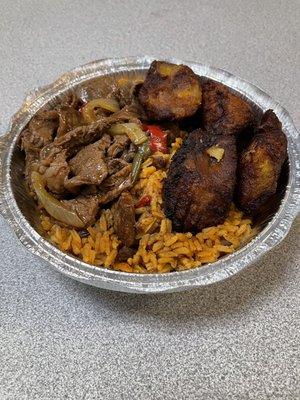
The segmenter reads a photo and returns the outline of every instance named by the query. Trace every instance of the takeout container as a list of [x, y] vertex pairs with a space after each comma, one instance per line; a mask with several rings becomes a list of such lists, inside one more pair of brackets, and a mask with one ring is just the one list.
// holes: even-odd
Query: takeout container
[[33, 115], [42, 107], [53, 107], [59, 100], [61, 95], [83, 83], [95, 78], [107, 75], [128, 76], [144, 74], [154, 58], [147, 56], [115, 59], [106, 59], [93, 62], [77, 68], [63, 75], [53, 83], [35, 90], [27, 96], [21, 108], [13, 117], [7, 134], [0, 138], [0, 212], [27, 249], [67, 276], [90, 285], [113, 290], [126, 292], [145, 293], [178, 291], [211, 284], [225, 279], [237, 273], [256, 261], [264, 254], [273, 248], [286, 236], [299, 209], [300, 199], [300, 163], [299, 158], [300, 150], [299, 135], [288, 112], [259, 88], [223, 70], [197, 63], [173, 59], [165, 60], [171, 62], [185, 64], [191, 67], [196, 74], [216, 80], [231, 88], [252, 104], [259, 113], [272, 108], [282, 123], [284, 131], [288, 139], [288, 167], [284, 170], [286, 187], [281, 188], [282, 198], [278, 209], [274, 209], [274, 215], [255, 238], [245, 246], [234, 253], [223, 257], [216, 262], [187, 271], [145, 275], [121, 272], [93, 266], [85, 263], [76, 258], [61, 251], [40, 235], [38, 225], [39, 218], [36, 206], [28, 194], [24, 182], [23, 174], [24, 166], [24, 156], [18, 148], [18, 139], [21, 132]]

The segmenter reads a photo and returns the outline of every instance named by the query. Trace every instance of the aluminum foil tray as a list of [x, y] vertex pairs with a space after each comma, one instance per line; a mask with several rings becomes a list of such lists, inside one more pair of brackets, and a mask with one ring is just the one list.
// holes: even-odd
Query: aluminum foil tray
[[216, 80], [228, 86], [253, 105], [258, 114], [270, 108], [275, 112], [282, 123], [284, 131], [288, 139], [288, 161], [285, 168], [279, 200], [269, 220], [263, 225], [261, 230], [253, 240], [234, 253], [222, 258], [216, 262], [191, 270], [164, 274], [139, 274], [127, 273], [91, 266], [70, 255], [64, 253], [40, 235], [38, 227], [38, 213], [33, 201], [28, 195], [23, 179], [24, 156], [18, 148], [18, 139], [21, 132], [34, 114], [41, 108], [53, 107], [65, 93], [97, 77], [106, 76], [110, 80], [116, 77], [144, 75], [154, 57], [142, 56], [116, 59], [106, 59], [93, 62], [77, 68], [63, 75], [53, 83], [35, 90], [27, 96], [22, 106], [12, 119], [8, 132], [0, 138], [0, 212], [23, 244], [29, 251], [43, 259], [62, 273], [72, 278], [90, 285], [117, 291], [141, 293], [167, 292], [185, 290], [221, 281], [237, 273], [256, 261], [264, 254], [276, 246], [287, 234], [296, 215], [299, 211], [300, 197], [300, 150], [299, 135], [288, 112], [259, 88], [223, 70], [198, 63], [172, 59], [166, 61], [185, 64], [191, 67], [196, 74]]

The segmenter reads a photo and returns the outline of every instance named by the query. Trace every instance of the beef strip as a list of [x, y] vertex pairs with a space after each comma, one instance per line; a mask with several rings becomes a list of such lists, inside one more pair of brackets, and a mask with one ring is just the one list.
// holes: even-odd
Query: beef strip
[[107, 152], [108, 157], [112, 157], [113, 158], [117, 157], [120, 153], [124, 151], [125, 148], [129, 145], [130, 141], [130, 140], [127, 135], [116, 135], [113, 142]]
[[65, 193], [65, 184], [68, 178], [70, 172], [70, 168], [66, 160], [66, 152], [62, 151], [56, 155], [49, 167], [45, 171], [43, 176], [46, 182], [48, 189], [52, 192], [57, 194], [61, 194]]
[[74, 187], [85, 184], [86, 185], [100, 185], [102, 181], [106, 178], [108, 174], [108, 170], [105, 159], [105, 150], [109, 147], [111, 140], [109, 135], [105, 134], [100, 140], [85, 147], [78, 152], [69, 162], [69, 164], [71, 171], [75, 176], [68, 180], [67, 184], [67, 188], [70, 190]]
[[56, 137], [58, 138], [64, 135], [68, 132], [76, 128], [76, 127], [84, 125], [84, 121], [82, 117], [81, 113], [72, 107], [66, 106], [62, 107], [58, 107], [57, 112], [59, 116], [59, 126], [58, 128]]
[[112, 98], [118, 101], [121, 108], [131, 105], [136, 101], [136, 95], [138, 90], [144, 79], [144, 77], [140, 74], [135, 76], [130, 80], [121, 78], [117, 79], [117, 83], [115, 77], [104, 77], [96, 78], [79, 86], [76, 91], [78, 95], [82, 100], [87, 101], [94, 99], [101, 98]]
[[107, 159], [106, 159], [110, 175], [115, 173], [119, 171], [133, 161], [136, 151], [136, 147], [129, 139], [126, 135], [119, 135], [115, 137], [113, 142], [109, 148], [107, 152]]
[[120, 196], [118, 200], [112, 207], [112, 211], [114, 222], [114, 228], [118, 238], [123, 246], [129, 247], [133, 245], [135, 240], [135, 211], [134, 202], [132, 197], [130, 193], [125, 191]]
[[[164, 209], [166, 216], [172, 220], [173, 229], [177, 231], [184, 231], [199, 232], [205, 227], [217, 225], [223, 222], [228, 214], [234, 191], [236, 168], [237, 161], [235, 140], [234, 136], [228, 135], [213, 135], [199, 129], [190, 133], [188, 137], [173, 158], [163, 189]], [[213, 146], [223, 150], [222, 158], [218, 160], [207, 153]]]
[[[62, 194], [66, 192], [66, 190], [72, 193], [77, 193], [80, 186], [84, 184], [87, 185], [92, 185], [99, 184], [107, 177], [108, 173], [107, 167], [104, 158], [105, 151], [110, 143], [110, 135], [104, 134], [103, 138], [93, 144], [87, 146], [80, 150], [74, 158], [67, 162], [66, 157], [66, 150], [64, 150], [55, 155], [55, 156], [49, 167], [45, 167], [41, 165], [39, 169], [44, 175], [48, 189], [57, 194]], [[69, 178], [70, 172], [76, 176]], [[41, 170], [45, 168], [45, 172]]]
[[95, 78], [78, 86], [76, 90], [77, 95], [82, 101], [87, 102], [94, 99], [103, 98], [114, 98], [114, 94], [116, 86], [115, 83], [115, 78], [107, 76], [103, 76], [101, 77]]
[[55, 133], [58, 127], [58, 113], [54, 110], [52, 111], [41, 111], [36, 114], [31, 120], [28, 125], [28, 127], [23, 133], [21, 137], [21, 149], [26, 152], [31, 151], [38, 152], [46, 145], [52, 142]]
[[110, 176], [104, 181], [99, 189], [98, 198], [100, 204], [105, 204], [113, 200], [121, 194], [122, 192], [130, 187], [132, 183], [131, 180], [131, 171], [132, 167], [130, 164], [123, 168], [115, 174]]
[[131, 142], [128, 148], [124, 150], [121, 156], [122, 159], [129, 163], [133, 161], [135, 154], [137, 150], [137, 146], [135, 145]]
[[[22, 135], [21, 146], [26, 153], [26, 174], [29, 179], [32, 171], [35, 170], [42, 174], [46, 182], [47, 189], [60, 198], [68, 192], [76, 194], [81, 190], [81, 195], [72, 200], [62, 200], [66, 206], [75, 211], [86, 224], [90, 224], [94, 221], [99, 204], [109, 203], [131, 186], [131, 166], [125, 159], [132, 160], [135, 146], [130, 144], [130, 140], [124, 135], [114, 138], [113, 144], [109, 135], [105, 133], [110, 126], [115, 123], [138, 121], [134, 112], [137, 108], [130, 106], [108, 117], [104, 117], [89, 126], [80, 126], [74, 129], [71, 128], [78, 123], [78, 115], [76, 110], [71, 111], [66, 103], [56, 110], [39, 112], [32, 120]], [[62, 125], [58, 125], [63, 117], [65, 119]]]
[[85, 226], [90, 226], [95, 222], [96, 216], [99, 208], [98, 204], [98, 200], [96, 196], [82, 196], [82, 195], [70, 200], [63, 200], [62, 202], [64, 206], [70, 210], [74, 211], [83, 222], [84, 222]]
[[67, 152], [67, 158], [74, 156], [80, 148], [96, 141], [100, 139], [104, 132], [106, 130], [112, 125], [116, 123], [130, 121], [136, 121], [136, 114], [130, 111], [130, 108], [124, 108], [124, 109], [108, 117], [104, 117], [89, 125], [76, 128], [62, 136], [54, 140], [51, 144], [44, 147], [40, 154], [41, 163], [46, 166], [52, 162], [55, 155], [65, 149]]
[[25, 151], [26, 158], [25, 173], [25, 177], [31, 190], [31, 173], [34, 171], [38, 171], [39, 167], [38, 159], [41, 148], [48, 144], [52, 142], [54, 136], [58, 126], [58, 115], [56, 111], [40, 111], [32, 118], [28, 125], [27, 129], [22, 133], [21, 138], [21, 149]]
[[127, 166], [128, 164], [124, 159], [120, 158], [107, 158], [106, 161], [109, 175], [111, 175], [115, 174], [123, 168]]

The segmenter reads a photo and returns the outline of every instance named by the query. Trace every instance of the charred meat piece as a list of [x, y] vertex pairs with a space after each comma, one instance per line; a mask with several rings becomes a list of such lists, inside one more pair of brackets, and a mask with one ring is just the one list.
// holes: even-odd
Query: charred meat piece
[[287, 140], [285, 135], [282, 131], [282, 126], [276, 115], [272, 110], [267, 110], [263, 116], [260, 125], [249, 146], [243, 151], [239, 161], [239, 181], [237, 193], [239, 205], [242, 210], [251, 215], [256, 215], [259, 211], [261, 206], [276, 192], [278, 180], [282, 166], [287, 156]]
[[114, 228], [118, 238], [123, 246], [129, 247], [134, 244], [135, 236], [135, 211], [134, 202], [132, 197], [130, 193], [125, 191], [120, 196], [117, 202], [113, 205], [112, 210], [114, 222]]
[[231, 92], [226, 86], [220, 83], [211, 80], [203, 84], [202, 89], [202, 112], [203, 126], [205, 130], [209, 131], [213, 134], [225, 134], [223, 135], [237, 134], [254, 123], [254, 114], [249, 104], [239, 97]]
[[149, 119], [158, 120], [177, 120], [191, 116], [196, 112], [201, 103], [201, 88], [198, 77], [194, 73], [189, 67], [182, 65], [177, 65], [165, 62], [157, 61], [153, 61], [150, 67], [145, 80], [139, 92], [138, 96], [139, 100], [145, 109]]
[[172, 222], [174, 231], [182, 231], [199, 232], [204, 228], [222, 223], [225, 219], [228, 213], [232, 199], [235, 183], [236, 166], [237, 162], [235, 138], [232, 136], [214, 135], [199, 129], [190, 133], [188, 137], [173, 158], [163, 189], [164, 207], [165, 214]]

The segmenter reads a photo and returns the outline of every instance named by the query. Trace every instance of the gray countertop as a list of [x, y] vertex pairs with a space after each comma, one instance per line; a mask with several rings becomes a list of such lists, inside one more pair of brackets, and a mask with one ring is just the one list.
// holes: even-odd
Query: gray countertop
[[[296, 222], [284, 242], [255, 265], [232, 279], [210, 287], [179, 294], [141, 296], [108, 292], [83, 285], [64, 277], [30, 254], [18, 243], [4, 220], [0, 219], [0, 399], [166, 399], [299, 399], [299, 305], [299, 241], [300, 221]], [[146, 54], [175, 57], [202, 62], [226, 69], [258, 85], [288, 109], [296, 124], [300, 128], [300, 1], [253, 1], [233, 0], [177, 1], [166, 0], [138, 1], [64, 1], [2, 0], [0, 19], [0, 90], [1, 108], [0, 135], [6, 131], [10, 117], [19, 107], [26, 93], [33, 88], [50, 82], [65, 71], [92, 60], [107, 57]]]

